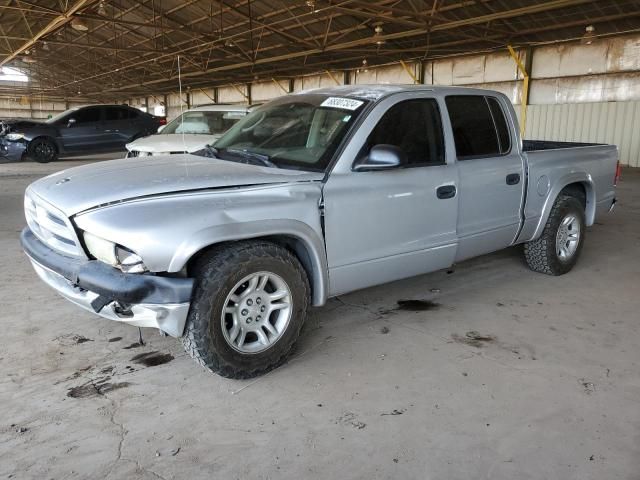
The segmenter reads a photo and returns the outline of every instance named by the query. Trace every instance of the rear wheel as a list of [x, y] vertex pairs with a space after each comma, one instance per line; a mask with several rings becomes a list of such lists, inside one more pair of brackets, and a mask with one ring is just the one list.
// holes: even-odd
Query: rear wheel
[[309, 285], [306, 273], [295, 256], [283, 248], [271, 243], [261, 242], [241, 242], [216, 249], [200, 259], [196, 267], [197, 281], [183, 340], [184, 348], [195, 360], [212, 371], [228, 378], [251, 378], [265, 373], [283, 363], [286, 359], [299, 335], [300, 330], [304, 322], [309, 299]]
[[555, 202], [542, 234], [539, 239], [526, 243], [524, 247], [525, 258], [530, 268], [535, 271], [551, 275], [562, 275], [571, 270], [577, 261], [584, 242], [586, 226], [584, 208], [582, 202], [573, 196], [560, 195]]
[[28, 156], [37, 162], [42, 163], [46, 163], [57, 160], [57, 149], [55, 145], [52, 141], [45, 138], [37, 138], [30, 142], [28, 149]]

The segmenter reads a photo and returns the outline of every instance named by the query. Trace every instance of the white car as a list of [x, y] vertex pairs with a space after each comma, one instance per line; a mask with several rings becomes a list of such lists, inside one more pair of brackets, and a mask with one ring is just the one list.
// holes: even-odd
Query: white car
[[250, 111], [250, 107], [245, 105], [207, 105], [188, 110], [164, 126], [160, 127], [156, 134], [141, 138], [127, 144], [127, 157], [152, 156], [175, 154], [190, 153], [202, 150], [207, 145], [213, 144], [217, 139]]

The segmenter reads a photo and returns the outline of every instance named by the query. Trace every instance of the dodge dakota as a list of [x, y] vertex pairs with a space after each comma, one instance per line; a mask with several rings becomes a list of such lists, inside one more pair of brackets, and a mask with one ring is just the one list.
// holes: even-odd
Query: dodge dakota
[[32, 183], [25, 192], [26, 227], [21, 234], [23, 248], [40, 278], [72, 302], [103, 317], [134, 326], [154, 327], [181, 339], [187, 352], [209, 370], [230, 378], [247, 378], [263, 374], [284, 362], [299, 335], [309, 305], [321, 306], [332, 296], [449, 267], [456, 262], [522, 243], [525, 260], [533, 271], [557, 276], [569, 272], [578, 259], [588, 226], [615, 205], [615, 186], [619, 174], [616, 146], [521, 140], [513, 106], [505, 95], [488, 90], [423, 86], [344, 86], [290, 94], [267, 103], [240, 120], [213, 145], [192, 154], [102, 162], [62, 171]]

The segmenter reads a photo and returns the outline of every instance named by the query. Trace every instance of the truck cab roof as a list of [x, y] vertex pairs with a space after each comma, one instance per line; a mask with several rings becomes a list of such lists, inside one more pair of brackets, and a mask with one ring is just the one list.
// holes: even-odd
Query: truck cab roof
[[[487, 95], [488, 90], [466, 87], [443, 86], [431, 85], [379, 85], [373, 84], [371, 85], [347, 85], [309, 89], [297, 92], [293, 94], [313, 94], [332, 95], [355, 98], [372, 101], [377, 101], [389, 95], [407, 92], [421, 91], [445, 94], [474, 94]], [[491, 95], [503, 95], [501, 93], [490, 91]]]

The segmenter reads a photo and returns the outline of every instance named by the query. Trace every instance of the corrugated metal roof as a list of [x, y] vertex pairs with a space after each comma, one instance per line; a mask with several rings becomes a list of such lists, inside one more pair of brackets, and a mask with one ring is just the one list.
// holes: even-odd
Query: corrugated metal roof
[[41, 0], [36, 3], [24, 1], [0, 5], [0, 62], [27, 70], [35, 81], [27, 87], [15, 86], [12, 93], [22, 89], [67, 95], [83, 94], [99, 99], [118, 95], [155, 94], [175, 89], [179, 54], [184, 84], [193, 87], [249, 82], [257, 78], [285, 77], [324, 70], [357, 68], [366, 56], [371, 65], [418, 58], [423, 59], [461, 54], [466, 52], [504, 48], [509, 43], [519, 46], [582, 37], [587, 25], [593, 25], [599, 35], [640, 29], [640, 3], [636, 0], [381, 0], [268, 0], [143, 0]]

